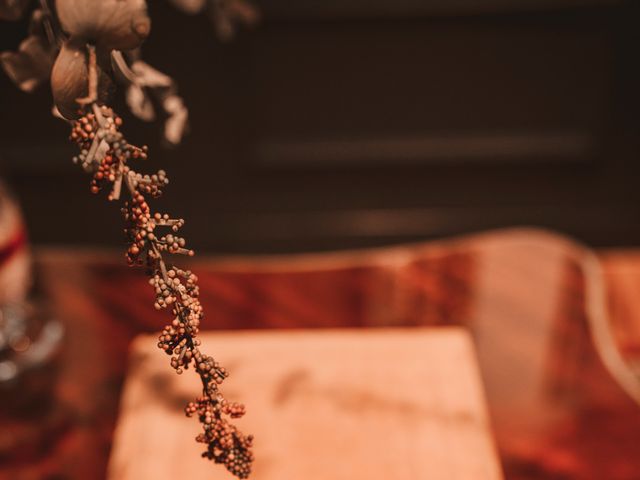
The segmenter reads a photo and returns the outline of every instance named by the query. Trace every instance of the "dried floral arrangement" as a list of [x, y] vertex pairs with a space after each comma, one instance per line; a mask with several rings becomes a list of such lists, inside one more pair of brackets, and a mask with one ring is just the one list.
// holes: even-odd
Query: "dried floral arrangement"
[[[251, 449], [253, 437], [240, 432], [227, 418], [239, 418], [246, 412], [242, 404], [227, 402], [218, 387], [229, 374], [214, 358], [203, 353], [197, 336], [203, 314], [196, 277], [191, 271], [182, 269], [164, 258], [176, 254], [194, 255], [178, 232], [185, 221], [152, 211], [147, 199], [159, 197], [169, 181], [163, 169], [152, 175], [138, 173], [129, 162], [148, 158], [148, 148], [135, 146], [127, 141], [121, 131], [122, 121], [108, 104], [115, 82], [125, 85], [127, 102], [133, 114], [146, 121], [155, 119], [154, 105], [159, 105], [165, 118], [164, 137], [170, 143], [178, 143], [182, 138], [187, 121], [187, 111], [172, 79], [140, 60], [139, 48], [150, 32], [151, 24], [145, 0], [0, 0], [0, 20], [16, 20], [31, 11], [29, 35], [16, 52], [0, 53], [0, 63], [6, 72], [23, 91], [31, 91], [50, 78], [54, 102], [54, 113], [71, 124], [71, 139], [81, 151], [73, 160], [92, 176], [90, 190], [96, 194], [107, 187], [109, 201], [124, 200], [122, 209], [129, 246], [126, 255], [129, 264], [145, 267], [156, 295], [155, 308], [170, 310], [173, 320], [161, 331], [157, 346], [171, 357], [170, 364], [178, 374], [192, 367], [202, 382], [202, 395], [185, 407], [186, 416], [198, 416], [203, 430], [195, 439], [207, 446], [203, 456], [223, 465], [237, 478], [249, 478], [253, 458]], [[253, 24], [257, 19], [256, 11], [243, 0], [169, 0], [188, 14], [208, 10], [221, 39], [231, 38], [236, 23]]]

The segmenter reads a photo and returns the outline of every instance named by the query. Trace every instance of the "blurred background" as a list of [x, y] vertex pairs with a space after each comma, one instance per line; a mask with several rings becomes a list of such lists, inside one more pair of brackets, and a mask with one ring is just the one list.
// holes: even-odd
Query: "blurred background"
[[[637, 2], [609, 0], [430, 0], [332, 0], [318, 1], [260, 0], [261, 24], [224, 45], [215, 38], [208, 17], [180, 15], [168, 2], [152, 2], [153, 33], [144, 47], [145, 61], [175, 78], [191, 114], [191, 131], [179, 149], [162, 149], [159, 126], [126, 119], [129, 140], [150, 145], [153, 157], [148, 169], [166, 168], [172, 182], [166, 196], [172, 213], [187, 218], [186, 235], [197, 249], [213, 252], [287, 252], [388, 244], [514, 225], [533, 225], [556, 229], [596, 246], [640, 244], [640, 191], [637, 187], [640, 143], [640, 71], [638, 64], [640, 6]], [[19, 92], [4, 75], [0, 76], [0, 165], [22, 204], [34, 244], [110, 245], [122, 241], [119, 212], [101, 199], [90, 195], [82, 172], [70, 163], [74, 148], [67, 143], [68, 126], [50, 116], [50, 91], [42, 87], [34, 96]], [[26, 22], [0, 24], [0, 48], [15, 49], [24, 36]]]
[[[199, 255], [183, 263], [199, 275], [206, 330], [229, 330], [241, 346], [247, 329], [298, 330], [313, 341], [316, 329], [418, 328], [427, 335], [445, 326], [472, 337], [475, 345], [467, 367], [480, 372], [491, 422], [480, 421], [496, 472], [515, 480], [638, 480], [640, 476], [640, 179], [640, 2], [628, 0], [256, 0], [261, 19], [256, 28], [242, 28], [231, 42], [220, 42], [207, 15], [185, 16], [167, 1], [149, 1], [153, 32], [143, 47], [143, 60], [175, 79], [190, 114], [190, 131], [179, 147], [166, 148], [159, 123], [143, 123], [129, 114], [121, 92], [112, 104], [125, 120], [124, 132], [130, 142], [150, 145], [150, 160], [140, 171], [167, 170], [171, 183], [157, 209], [187, 220], [182, 232]], [[68, 142], [69, 126], [52, 116], [49, 87], [26, 95], [0, 74], [0, 177], [14, 196], [0, 189], [0, 480], [105, 479], [120, 409], [133, 341], [140, 335], [159, 331], [168, 318], [151, 308], [155, 298], [143, 272], [125, 266], [121, 215], [117, 206], [89, 192], [89, 178], [70, 161], [76, 148]], [[16, 49], [28, 31], [28, 20], [0, 23], [0, 51]], [[453, 373], [438, 381], [415, 381], [419, 399], [450, 391], [463, 376]], [[251, 357], [250, 347], [238, 347], [237, 355]]]

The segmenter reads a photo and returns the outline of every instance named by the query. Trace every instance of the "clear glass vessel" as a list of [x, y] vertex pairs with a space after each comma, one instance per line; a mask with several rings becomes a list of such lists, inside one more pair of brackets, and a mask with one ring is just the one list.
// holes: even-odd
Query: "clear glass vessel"
[[58, 356], [63, 336], [63, 328], [51, 313], [43, 296], [34, 286], [31, 257], [26, 231], [18, 205], [5, 186], [0, 182], [0, 459], [25, 460], [31, 458], [44, 448], [51, 431], [60, 429], [64, 422], [57, 405], [54, 391]]

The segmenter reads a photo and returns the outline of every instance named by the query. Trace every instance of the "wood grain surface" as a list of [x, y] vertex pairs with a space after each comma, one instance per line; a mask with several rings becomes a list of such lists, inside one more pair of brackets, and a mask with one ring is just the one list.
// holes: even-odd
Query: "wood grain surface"
[[[638, 480], [640, 469], [640, 409], [608, 373], [592, 343], [586, 306], [590, 296], [587, 286], [592, 280], [583, 267], [584, 248], [562, 236], [539, 230], [515, 229], [441, 241], [370, 250], [314, 255], [201, 258], [189, 266], [200, 277], [202, 302], [207, 313], [203, 328], [217, 331], [251, 329], [407, 327], [461, 325], [469, 329], [474, 340], [497, 445], [506, 478], [517, 480]], [[159, 332], [168, 318], [152, 309], [153, 295], [142, 271], [126, 268], [120, 253], [63, 249], [37, 252], [37, 270], [51, 307], [67, 329], [52, 398], [67, 421], [60, 423], [55, 415], [44, 416], [23, 412], [32, 429], [47, 433], [37, 447], [24, 448], [19, 456], [2, 457], [2, 446], [15, 435], [5, 411], [0, 408], [0, 480], [104, 479], [128, 360], [129, 343], [139, 334]], [[640, 352], [640, 254], [636, 251], [603, 252], [602, 258], [609, 313], [616, 336], [627, 353]], [[232, 383], [241, 373], [229, 365]], [[209, 352], [217, 356], [218, 341]]]
[[[217, 351], [217, 359], [235, 373], [225, 384], [227, 396], [245, 401], [250, 411], [239, 423], [243, 430], [256, 435], [254, 480], [298, 479], [313, 480], [421, 480], [497, 480], [503, 478], [491, 435], [477, 362], [469, 335], [461, 328], [423, 328], [414, 330], [398, 329], [222, 333], [203, 334], [203, 349]], [[201, 387], [198, 376], [189, 371], [179, 377], [167, 370], [167, 357], [154, 346], [154, 337], [141, 336], [133, 343], [131, 367], [124, 391], [108, 476], [110, 480], [166, 479], [185, 478], [197, 480], [230, 478], [228, 472], [199, 457], [203, 447], [192, 440], [201, 428], [197, 420], [185, 418], [181, 407], [191, 397], [199, 396]]]

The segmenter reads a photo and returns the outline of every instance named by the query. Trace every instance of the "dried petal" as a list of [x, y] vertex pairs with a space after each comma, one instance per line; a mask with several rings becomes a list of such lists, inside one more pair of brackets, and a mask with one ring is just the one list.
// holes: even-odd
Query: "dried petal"
[[104, 49], [130, 50], [138, 47], [150, 33], [151, 23], [147, 13], [147, 8], [145, 0], [56, 0], [57, 13], [63, 28], [72, 37], [81, 38], [88, 42], [92, 42]]
[[[54, 65], [51, 75], [51, 82], [54, 102], [60, 113], [67, 119], [74, 119], [79, 117], [82, 106], [76, 101], [88, 95], [89, 91], [88, 85], [89, 81], [88, 72], [88, 57], [86, 46], [77, 42], [68, 41], [63, 45]], [[111, 84], [110, 80], [98, 62], [98, 100], [105, 101]]]
[[21, 43], [17, 52], [3, 52], [0, 56], [0, 63], [7, 74], [16, 85], [22, 90], [26, 92], [32, 91], [49, 77], [55, 57], [55, 52], [43, 38], [35, 35], [31, 35]]

